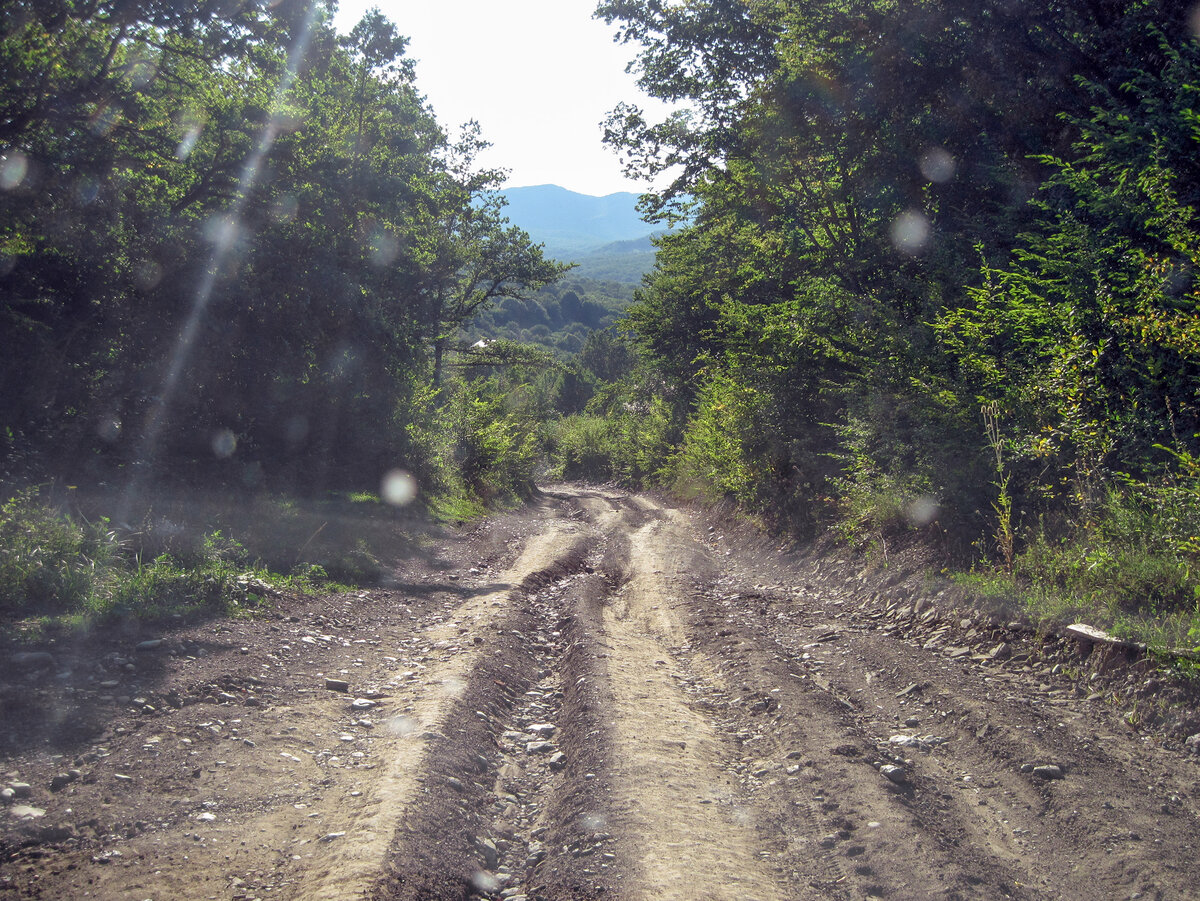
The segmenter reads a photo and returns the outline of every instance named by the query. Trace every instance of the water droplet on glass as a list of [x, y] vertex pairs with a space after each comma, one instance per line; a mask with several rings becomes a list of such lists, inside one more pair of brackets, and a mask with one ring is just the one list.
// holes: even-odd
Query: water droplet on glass
[[157, 73], [157, 66], [153, 60], [142, 58], [131, 63], [127, 69], [132, 86], [139, 89], [147, 86]]
[[136, 267], [134, 273], [134, 285], [141, 290], [150, 290], [157, 286], [162, 278], [162, 268], [155, 262], [147, 259]]
[[285, 427], [285, 436], [288, 446], [292, 448], [296, 448], [300, 446], [307, 437], [309, 432], [309, 423], [307, 417], [302, 415], [296, 415], [289, 419]]
[[939, 511], [939, 504], [933, 497], [923, 496], [912, 501], [908, 506], [905, 512], [910, 524], [918, 527], [927, 525], [936, 519]]
[[20, 185], [24, 180], [28, 171], [28, 158], [19, 151], [12, 150], [0, 156], [0, 189], [10, 190]]
[[387, 719], [382, 727], [395, 736], [404, 738], [413, 735], [417, 729], [417, 723], [409, 717], [398, 714]]
[[186, 128], [184, 135], [179, 144], [176, 151], [176, 158], [182, 161], [190, 155], [196, 144], [202, 132], [202, 127], [198, 124], [192, 124]]
[[88, 205], [95, 201], [99, 194], [100, 188], [99, 184], [94, 179], [83, 177], [74, 186], [76, 197], [81, 204]]
[[592, 832], [603, 831], [607, 824], [607, 820], [602, 814], [596, 813], [581, 814], [579, 822], [582, 829], [586, 832]]
[[239, 230], [238, 223], [232, 216], [224, 215], [214, 215], [206, 221], [204, 228], [205, 237], [222, 251], [229, 250], [236, 241]]
[[381, 486], [381, 496], [385, 502], [397, 506], [404, 506], [412, 502], [417, 494], [417, 483], [413, 476], [404, 470], [393, 469], [384, 476]]
[[97, 424], [97, 433], [100, 438], [107, 443], [113, 443], [119, 439], [122, 427], [122, 422], [116, 415], [108, 415], [101, 418]]
[[270, 214], [275, 222], [282, 224], [294, 221], [298, 212], [298, 202], [296, 198], [288, 193], [275, 199], [271, 207]]
[[218, 431], [213, 437], [212, 442], [212, 448], [214, 453], [218, 458], [225, 459], [231, 457], [236, 450], [237, 444], [237, 439], [233, 432], [227, 429], [223, 429]]
[[499, 891], [501, 887], [500, 882], [492, 875], [484, 871], [477, 871], [472, 877], [471, 881], [473, 886], [478, 892], [486, 894], [491, 894]]
[[920, 171], [929, 181], [939, 183], [948, 181], [953, 177], [956, 166], [954, 157], [944, 149], [935, 147], [927, 150], [922, 156], [919, 162]]
[[93, 134], [99, 137], [104, 137], [110, 134], [115, 127], [120, 116], [120, 112], [118, 108], [110, 106], [104, 106], [93, 114], [89, 122], [89, 128]]
[[389, 233], [380, 231], [371, 236], [369, 254], [372, 264], [380, 268], [387, 266], [394, 262], [398, 255], [399, 249], [399, 244], [396, 238]]
[[928, 219], [919, 211], [909, 210], [901, 214], [892, 224], [890, 231], [893, 246], [900, 252], [911, 255], [919, 254], [924, 248], [928, 240], [930, 228]]

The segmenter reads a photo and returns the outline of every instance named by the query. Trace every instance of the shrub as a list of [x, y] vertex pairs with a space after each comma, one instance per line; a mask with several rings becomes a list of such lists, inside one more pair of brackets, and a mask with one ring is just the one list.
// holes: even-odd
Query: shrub
[[105, 522], [95, 524], [77, 520], [60, 512], [39, 499], [36, 489], [28, 489], [12, 497], [0, 507], [0, 609], [22, 615], [53, 614], [69, 611], [83, 604], [94, 590], [99, 575], [120, 549], [115, 533], [108, 529]]

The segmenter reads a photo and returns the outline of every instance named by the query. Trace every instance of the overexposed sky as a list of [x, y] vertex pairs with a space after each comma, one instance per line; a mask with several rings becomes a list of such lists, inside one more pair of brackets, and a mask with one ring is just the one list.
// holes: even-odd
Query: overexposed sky
[[338, 0], [337, 29], [346, 33], [371, 6], [377, 6], [410, 41], [407, 54], [416, 61], [417, 87], [427, 97], [440, 123], [452, 133], [469, 118], [479, 120], [484, 138], [494, 145], [480, 163], [511, 171], [506, 187], [554, 184], [582, 193], [599, 196], [619, 191], [641, 192], [649, 186], [624, 178], [617, 154], [602, 144], [602, 120], [620, 100], [629, 100], [657, 112], [664, 108], [642, 95], [624, 69], [637, 47], [612, 43], [613, 29], [592, 17], [597, 0]]

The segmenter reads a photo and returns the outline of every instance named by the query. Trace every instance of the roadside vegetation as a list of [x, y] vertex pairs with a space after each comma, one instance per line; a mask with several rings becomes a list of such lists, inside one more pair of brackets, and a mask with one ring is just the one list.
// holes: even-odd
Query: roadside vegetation
[[1040, 618], [1078, 618], [1161, 647], [1200, 647], [1200, 199], [1197, 20], [1186, 5], [1141, 0], [1088, 5], [979, 3], [969, 9], [928, 2], [747, 3], [725, 0], [680, 4], [601, 2], [599, 12], [638, 53], [642, 87], [654, 96], [688, 102], [692, 111], [658, 125], [628, 106], [613, 112], [608, 136], [646, 175], [675, 174], [672, 186], [643, 203], [666, 219], [686, 212], [690, 222], [660, 240], [657, 267], [640, 288], [624, 323], [640, 358], [636, 375], [603, 388], [582, 415], [556, 426], [563, 471], [727, 499], [797, 535], [835, 534], [868, 550], [907, 539], [935, 542], [975, 584]]
[[[1187, 4], [1132, 0], [1087, 5], [986, 0], [963, 10], [932, 2], [601, 2], [598, 11], [631, 47], [646, 92], [690, 107], [664, 124], [623, 106], [607, 122], [608, 139], [642, 175], [676, 179], [642, 205], [663, 226], [655, 268], [637, 290], [570, 275], [506, 221], [494, 191], [503, 175], [474, 166], [483, 138], [473, 129], [447, 134], [419, 94], [401, 34], [375, 12], [344, 37], [330, 29], [327, 4], [300, 1], [223, 7], [209, 16], [162, 3], [5, 7], [0, 100], [0, 412], [5, 492], [4, 609], [141, 610], [211, 604], [226, 610], [253, 605], [243, 583], [369, 581], [380, 572], [378, 545], [341, 546], [322, 557], [298, 527], [278, 560], [251, 525], [197, 517], [190, 548], [134, 549], [156, 499], [146, 486], [213, 485], [261, 503], [264, 522], [343, 501], [384, 521], [414, 512], [457, 523], [530, 496], [537, 479], [595, 479], [732, 502], [776, 528], [808, 539], [830, 533], [869, 552], [906, 540], [934, 543], [973, 586], [1045, 618], [1077, 618], [1163, 648], [1200, 648], [1200, 44]], [[124, 511], [87, 508], [21, 485], [119, 485]]]

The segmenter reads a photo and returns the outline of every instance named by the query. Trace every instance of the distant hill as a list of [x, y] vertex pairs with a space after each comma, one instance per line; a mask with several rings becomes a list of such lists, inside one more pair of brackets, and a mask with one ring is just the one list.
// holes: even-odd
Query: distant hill
[[630, 192], [621, 192], [598, 197], [577, 193], [555, 185], [509, 188], [502, 191], [509, 202], [505, 212], [511, 221], [527, 231], [537, 241], [545, 244], [551, 255], [580, 255], [595, 251], [607, 244], [641, 238], [653, 233], [654, 228], [641, 220], [636, 208], [638, 195]]
[[636, 208], [638, 195], [630, 192], [620, 192], [598, 197], [577, 193], [555, 185], [541, 185], [503, 189], [509, 204], [504, 212], [512, 222], [528, 232], [535, 242], [544, 243], [547, 256], [563, 261], [580, 263], [578, 274], [592, 277], [623, 282], [636, 282], [653, 266], [654, 250], [650, 242], [651, 235], [661, 230], [641, 220]]

